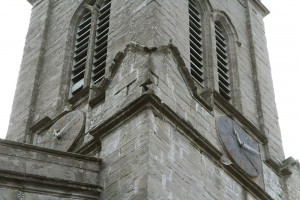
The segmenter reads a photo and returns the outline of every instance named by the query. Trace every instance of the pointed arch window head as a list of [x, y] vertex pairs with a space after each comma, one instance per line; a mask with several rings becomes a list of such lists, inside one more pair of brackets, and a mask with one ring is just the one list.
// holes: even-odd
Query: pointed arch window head
[[106, 62], [107, 54], [107, 43], [109, 28], [110, 11], [111, 5], [111, 0], [105, 0], [101, 2], [103, 3], [93, 6], [86, 6], [84, 11], [81, 15], [75, 29], [76, 31], [75, 35], [75, 39], [73, 51], [73, 58], [71, 75], [70, 92], [70, 97], [72, 97], [79, 93], [86, 88], [93, 84], [99, 83], [104, 77], [105, 73]]
[[217, 21], [214, 25], [215, 27], [216, 50], [217, 62], [218, 80], [218, 84], [219, 92], [225, 99], [229, 101], [231, 99], [230, 78], [229, 58], [228, 53], [228, 39], [227, 39], [225, 31], [221, 23]]
[[203, 49], [202, 42], [203, 38], [202, 31], [201, 18], [201, 14], [198, 8], [195, 0], [189, 0], [189, 20], [190, 42], [190, 56], [191, 74], [195, 81], [201, 85], [203, 88], [204, 80], [203, 59]]
[[76, 94], [83, 88], [84, 84], [85, 69], [86, 67], [88, 50], [89, 42], [91, 34], [91, 21], [92, 15], [91, 11], [88, 10], [84, 12], [76, 31], [74, 50], [73, 61], [72, 73], [71, 78], [71, 92], [72, 96]]

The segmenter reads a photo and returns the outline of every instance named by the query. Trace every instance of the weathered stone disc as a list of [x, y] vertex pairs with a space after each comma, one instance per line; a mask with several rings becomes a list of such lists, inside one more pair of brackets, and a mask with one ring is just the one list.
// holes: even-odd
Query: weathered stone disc
[[80, 134], [84, 131], [85, 119], [85, 115], [82, 111], [76, 110], [78, 111], [73, 111], [66, 114], [57, 120], [45, 134], [39, 136], [36, 145], [41, 147], [53, 149], [61, 151], [69, 151]]

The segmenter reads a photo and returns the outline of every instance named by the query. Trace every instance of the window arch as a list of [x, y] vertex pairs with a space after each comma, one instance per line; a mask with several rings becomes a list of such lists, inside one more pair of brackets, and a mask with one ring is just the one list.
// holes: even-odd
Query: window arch
[[225, 31], [222, 25], [218, 20], [214, 24], [215, 31], [216, 51], [218, 81], [218, 86], [219, 92], [226, 100], [230, 100], [231, 98], [231, 89], [230, 78], [229, 57], [228, 53], [229, 55], [228, 49], [229, 51], [228, 44], [228, 39]]
[[214, 11], [213, 20], [214, 28], [212, 32], [214, 35], [213, 39], [214, 41], [214, 66], [215, 67], [214, 72], [215, 82], [214, 87], [219, 93], [222, 97], [233, 105], [237, 108], [241, 108], [240, 85], [237, 58], [237, 44], [239, 47], [241, 43], [239, 41], [237, 32], [233, 24], [227, 14], [222, 11]]
[[79, 16], [77, 22], [75, 26], [75, 34], [74, 39], [71, 75], [70, 88], [69, 97], [72, 97], [83, 91], [91, 85], [98, 83], [104, 78], [105, 72], [107, 53], [107, 43], [109, 28], [110, 11], [111, 5], [111, 0], [104, 0], [94, 5], [86, 4], [82, 6], [83, 10]]
[[89, 42], [90, 44], [91, 30], [92, 12], [89, 10], [85, 10], [82, 14], [82, 16], [76, 30], [74, 49], [73, 61], [71, 75], [71, 88], [70, 88], [72, 96], [76, 94], [81, 90], [83, 89], [84, 85], [84, 80], [86, 68], [88, 52]]

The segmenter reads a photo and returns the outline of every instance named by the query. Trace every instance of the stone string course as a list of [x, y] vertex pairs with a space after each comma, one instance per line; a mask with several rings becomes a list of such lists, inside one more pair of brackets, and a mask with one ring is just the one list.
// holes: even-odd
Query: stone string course
[[[24, 142], [31, 144], [38, 135], [33, 126], [39, 123], [39, 131], [46, 131], [50, 124], [40, 124], [46, 116], [51, 121], [68, 109], [79, 109], [86, 113], [87, 117], [83, 147], [93, 144], [88, 156], [101, 158], [100, 175], [82, 180], [75, 175], [67, 175], [77, 169], [75, 160], [64, 160], [61, 166], [46, 165], [48, 158], [39, 161], [41, 165], [49, 167], [49, 173], [43, 174], [35, 164], [29, 169], [20, 167], [31, 163], [18, 151], [4, 145], [2, 152], [0, 170], [8, 170], [8, 166], [13, 165], [12, 172], [43, 176], [44, 180], [63, 177], [69, 180], [98, 185], [98, 189], [93, 188], [95, 192], [83, 194], [92, 198], [109, 200], [130, 199], [217, 200], [221, 199], [252, 200], [256, 199], [293, 200], [300, 199], [300, 176], [299, 163], [295, 161], [287, 164], [284, 156], [272, 81], [264, 28], [263, 18], [269, 11], [257, 0], [199, 0], [203, 11], [203, 23], [205, 58], [204, 62], [207, 78], [204, 90], [191, 83], [189, 73], [189, 27], [188, 0], [112, 0], [108, 41], [108, 52], [105, 82], [98, 89], [105, 88], [102, 101], [97, 101], [97, 105], [89, 106], [88, 96], [80, 99], [72, 105], [68, 102], [69, 72], [71, 68], [72, 47], [74, 28], [74, 16], [79, 6], [89, 1], [77, 0], [30, 0], [33, 8], [15, 95], [7, 139], [22, 143], [13, 143], [17, 146]], [[237, 168], [225, 166], [218, 157], [214, 156], [185, 129], [181, 124], [188, 124], [195, 134], [207, 141], [218, 154], [226, 156], [217, 136], [215, 125], [216, 117], [229, 114], [245, 127], [251, 126], [264, 137], [258, 137], [252, 133], [259, 146], [263, 161], [263, 173], [254, 180], [243, 179], [237, 175], [242, 173], [230, 171]], [[223, 19], [226, 30], [230, 30], [230, 44], [234, 90], [233, 102], [217, 101], [213, 94], [217, 89], [215, 49], [213, 22], [217, 18]], [[32, 199], [47, 199], [46, 193], [11, 189], [12, 180], [0, 184], [0, 195], [5, 194], [4, 198], [21, 199], [31, 194]], [[147, 95], [157, 100], [159, 106], [150, 106], [137, 111], [130, 112], [131, 106]], [[163, 106], [172, 111], [172, 117], [165, 113]], [[37, 187], [29, 180], [28, 184], [32, 188]], [[53, 168], [65, 174], [61, 177]], [[78, 196], [73, 198], [69, 193], [71, 199], [86, 199]], [[244, 117], [241, 121], [234, 112]], [[201, 92], [207, 92], [208, 96], [204, 98]], [[124, 121], [112, 121], [115, 117]], [[54, 195], [51, 199], [62, 199]], [[116, 122], [108, 125], [103, 122]], [[105, 130], [105, 124], [111, 128]], [[54, 157], [60, 154], [52, 152]], [[253, 192], [259, 187], [259, 193]], [[260, 139], [267, 138], [267, 142]], [[129, 110], [125, 116], [125, 110]]]

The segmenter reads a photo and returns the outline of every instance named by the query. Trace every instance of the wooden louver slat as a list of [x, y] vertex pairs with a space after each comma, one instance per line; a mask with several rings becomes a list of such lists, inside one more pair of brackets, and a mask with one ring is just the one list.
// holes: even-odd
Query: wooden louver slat
[[218, 75], [218, 81], [219, 91], [222, 96], [227, 100], [231, 100], [230, 80], [229, 75], [228, 56], [228, 47], [226, 38], [224, 32], [223, 28], [216, 21], [215, 26], [216, 48], [217, 61]]
[[190, 54], [191, 70], [191, 74], [195, 81], [199, 83], [202, 87], [204, 82], [203, 64], [203, 60], [202, 39], [202, 35], [201, 18], [200, 13], [197, 8], [194, 0], [189, 0], [189, 23], [190, 29], [189, 27], [190, 33]]
[[94, 53], [92, 72], [91, 74], [92, 78], [93, 84], [95, 84], [99, 82], [104, 78], [107, 54], [107, 43], [109, 28], [109, 22], [110, 14], [111, 0], [106, 0], [99, 9], [99, 13], [97, 18], [96, 37]]
[[75, 39], [74, 51], [73, 60], [72, 74], [71, 81], [71, 95], [73, 96], [83, 89], [84, 84], [85, 68], [88, 51], [89, 41], [90, 36], [91, 32], [91, 15], [92, 15], [90, 11], [86, 11], [83, 15], [81, 19], [77, 28]]

